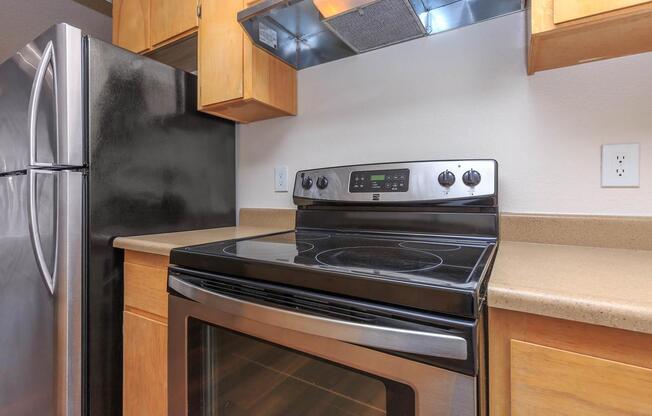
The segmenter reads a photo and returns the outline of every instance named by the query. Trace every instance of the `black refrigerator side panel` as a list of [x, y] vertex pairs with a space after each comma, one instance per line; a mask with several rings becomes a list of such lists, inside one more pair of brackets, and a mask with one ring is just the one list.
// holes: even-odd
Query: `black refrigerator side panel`
[[89, 235], [89, 265], [87, 287], [87, 322], [88, 408], [92, 416], [120, 415], [122, 411], [122, 328], [123, 294], [122, 251], [111, 248], [114, 237], [229, 226], [235, 225], [235, 126], [232, 122], [204, 115], [196, 111], [197, 85], [195, 76], [91, 38], [87, 40], [88, 67]]

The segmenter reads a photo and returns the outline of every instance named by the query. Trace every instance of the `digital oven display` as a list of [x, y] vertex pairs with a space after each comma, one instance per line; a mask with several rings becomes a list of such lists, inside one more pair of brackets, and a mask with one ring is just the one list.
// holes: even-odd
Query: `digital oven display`
[[364, 192], [371, 192], [375, 193], [384, 192], [407, 192], [409, 188], [409, 169], [396, 169], [398, 170], [368, 171], [360, 171], [352, 172], [350, 179], [349, 191], [353, 193]]

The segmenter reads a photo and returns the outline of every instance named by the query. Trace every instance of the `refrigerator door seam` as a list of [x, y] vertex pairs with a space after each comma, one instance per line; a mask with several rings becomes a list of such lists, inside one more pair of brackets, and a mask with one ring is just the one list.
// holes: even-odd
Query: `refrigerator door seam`
[[9, 177], [18, 176], [22, 176], [27, 174], [27, 171], [25, 170], [18, 170], [14, 171], [4, 172], [0, 173], [0, 178], [3, 177]]

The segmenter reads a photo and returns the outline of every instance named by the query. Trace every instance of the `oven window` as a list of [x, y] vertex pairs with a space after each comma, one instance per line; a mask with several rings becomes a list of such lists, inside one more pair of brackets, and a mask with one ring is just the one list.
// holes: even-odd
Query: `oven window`
[[407, 386], [379, 377], [364, 373], [265, 341], [202, 322], [191, 318], [189, 322], [188, 368], [189, 376], [188, 396], [189, 414], [200, 416], [331, 416], [414, 416], [414, 391]]

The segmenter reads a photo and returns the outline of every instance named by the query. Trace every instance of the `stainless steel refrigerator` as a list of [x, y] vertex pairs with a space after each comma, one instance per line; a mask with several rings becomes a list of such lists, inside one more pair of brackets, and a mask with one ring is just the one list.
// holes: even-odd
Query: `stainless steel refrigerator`
[[63, 24], [52, 27], [0, 65], [0, 414], [13, 416], [82, 415], [120, 415], [122, 406], [122, 315], [123, 305], [122, 252], [110, 246], [114, 237], [234, 225], [235, 221], [235, 124], [196, 112], [196, 77], [81, 34], [79, 29]]

